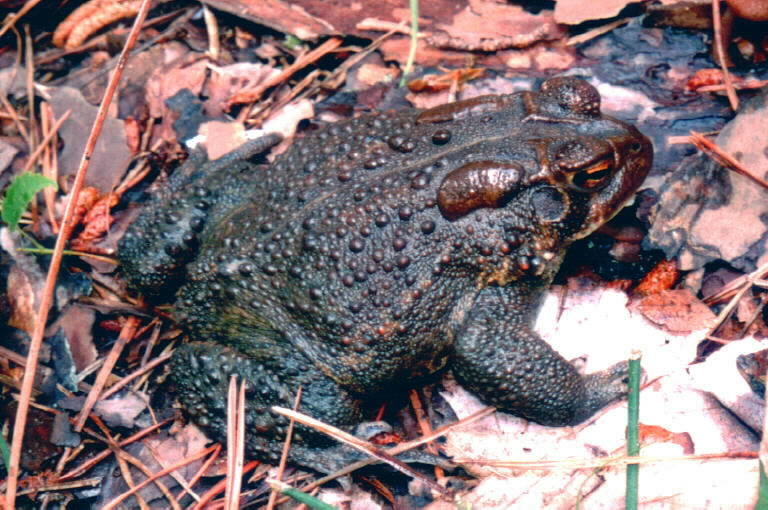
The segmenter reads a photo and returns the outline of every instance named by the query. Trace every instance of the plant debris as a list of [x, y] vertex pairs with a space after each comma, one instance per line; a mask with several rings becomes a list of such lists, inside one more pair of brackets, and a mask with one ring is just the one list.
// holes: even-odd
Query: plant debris
[[[404, 69], [412, 46], [409, 9], [400, 1], [242, 0], [164, 1], [108, 0], [0, 2], [6, 17], [0, 29], [0, 183], [4, 197], [0, 235], [0, 306], [4, 341], [0, 343], [3, 439], [13, 452], [0, 469], [7, 506], [21, 508], [186, 508], [284, 505], [285, 498], [272, 490], [274, 480], [308, 492], [325, 483], [317, 497], [328, 503], [377, 508], [435, 508], [452, 500], [479, 508], [623, 506], [625, 403], [618, 403], [587, 424], [554, 430], [488, 410], [447, 376], [410, 395], [411, 407], [397, 412], [406, 395], [392, 395], [383, 418], [397, 425], [372, 443], [346, 438], [418, 480], [365, 467], [374, 460], [361, 461], [339, 474], [343, 493], [329, 481], [284, 465], [277, 477], [266, 466], [239, 458], [243, 443], [232, 434], [228, 455], [173, 409], [174, 391], [166, 381], [169, 358], [185, 336], [174, 324], [168, 307], [151, 307], [126, 287], [114, 260], [117, 242], [146, 199], [170, 184], [167, 177], [197, 153], [215, 159], [268, 132], [283, 136], [263, 165], [310, 130], [369, 111], [432, 107], [454, 100], [533, 89], [543, 78], [559, 74], [583, 76], [600, 90], [603, 111], [635, 124], [655, 142], [655, 167], [634, 202], [601, 231], [574, 245], [538, 319], [537, 328], [559, 351], [589, 371], [640, 350], [648, 381], [641, 393], [641, 500], [686, 507], [754, 506], [758, 477], [756, 459], [763, 419], [768, 319], [768, 91], [768, 17], [764, 2], [634, 2], [630, 0], [558, 1], [553, 5], [475, 0], [421, 2], [413, 70]], [[391, 456], [414, 444], [431, 441], [432, 455], [449, 454], [464, 470], [444, 466], [416, 473]], [[14, 183], [26, 173], [36, 181], [22, 201], [14, 199]], [[232, 412], [232, 431], [243, 431], [242, 413]], [[130, 49], [125, 66], [117, 54]]]

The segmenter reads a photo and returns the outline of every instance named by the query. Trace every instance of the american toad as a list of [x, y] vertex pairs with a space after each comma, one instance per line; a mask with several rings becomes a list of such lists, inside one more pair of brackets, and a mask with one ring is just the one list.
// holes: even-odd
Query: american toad
[[[601, 114], [599, 92], [582, 80], [566, 77], [546, 80], [540, 91], [481, 97], [426, 110], [374, 114], [336, 124], [300, 139], [270, 166], [247, 161], [248, 156], [278, 141], [274, 135], [204, 166], [194, 161], [182, 167], [127, 232], [119, 247], [123, 268], [134, 286], [150, 296], [176, 291], [175, 316], [196, 341], [180, 347], [173, 357], [172, 376], [186, 411], [217, 437], [224, 436], [227, 383], [232, 373], [247, 381], [247, 447], [251, 456], [274, 460], [278, 457], [288, 421], [269, 412], [272, 405], [291, 406], [298, 388], [303, 388], [301, 411], [347, 429], [362, 420], [361, 404], [367, 397], [400, 388], [449, 365], [461, 383], [498, 409], [550, 426], [574, 425], [625, 393], [625, 364], [591, 375], [581, 375], [532, 330], [532, 320], [570, 242], [590, 234], [622, 208], [647, 175], [652, 161], [652, 143], [632, 126]], [[301, 427], [291, 450], [292, 461], [318, 469], [326, 443], [315, 433]]]

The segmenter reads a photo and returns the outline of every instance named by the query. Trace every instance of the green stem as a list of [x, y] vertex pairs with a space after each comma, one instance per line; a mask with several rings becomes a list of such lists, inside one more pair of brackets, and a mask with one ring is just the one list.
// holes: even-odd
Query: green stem
[[[635, 354], [629, 361], [629, 384], [628, 407], [627, 444], [627, 454], [629, 457], [638, 456], [640, 448], [639, 441], [639, 395], [641, 376], [641, 363], [639, 354]], [[625, 507], [628, 510], [636, 510], [638, 505], [638, 486], [639, 464], [628, 464], [626, 472], [626, 484]]]
[[419, 0], [410, 0], [411, 23], [410, 38], [410, 46], [407, 61], [400, 82], [400, 87], [405, 86], [407, 77], [411, 72], [414, 64], [417, 49], [419, 28]]

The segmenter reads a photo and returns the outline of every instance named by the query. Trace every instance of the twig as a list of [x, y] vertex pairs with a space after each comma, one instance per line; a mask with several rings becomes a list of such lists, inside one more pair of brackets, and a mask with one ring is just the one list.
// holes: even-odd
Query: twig
[[46, 491], [53, 491], [57, 492], [64, 491], [70, 491], [76, 489], [80, 489], [88, 487], [98, 487], [103, 481], [103, 477], [99, 476], [65, 483], [54, 483], [19, 491], [18, 495], [23, 495]]
[[[404, 443], [399, 444], [387, 450], [387, 454], [396, 455], [430, 442], [440, 437], [453, 430], [481, 419], [492, 414], [496, 411], [494, 407], [486, 407], [458, 421], [435, 430], [432, 434]], [[377, 462], [377, 460], [372, 458], [368, 458], [355, 462], [334, 473], [325, 476], [313, 482], [302, 488], [302, 491], [307, 492], [335, 479]]]
[[710, 140], [705, 137], [701, 134], [691, 130], [690, 140], [697, 148], [701, 150], [718, 163], [750, 179], [764, 188], [768, 190], [768, 181], [753, 173], [738, 161]]
[[[416, 389], [410, 389], [409, 394], [410, 402], [412, 407], [422, 436], [428, 436], [434, 431], [424, 409], [419, 393]], [[445, 471], [439, 466], [435, 466], [434, 469], [437, 481], [442, 484], [445, 477]], [[425, 448], [430, 454], [437, 455], [439, 454], [437, 447], [434, 442], [427, 443]]]
[[[109, 456], [113, 451], [106, 449], [83, 463], [71, 471], [60, 476], [58, 481], [63, 481], [78, 477], [86, 472], [101, 461]], [[148, 427], [118, 442], [119, 446], [123, 447], [134, 442], [168, 424], [175, 420], [177, 416], [171, 416], [154, 425]]]
[[151, 477], [144, 480], [131, 489], [123, 493], [112, 500], [108, 504], [104, 506], [102, 510], [113, 510], [118, 507], [124, 500], [145, 487], [157, 479], [162, 477], [203, 457], [216, 450], [219, 446], [215, 445], [199, 451], [193, 454], [179, 462], [156, 473]]
[[[277, 472], [274, 478], [276, 481], [281, 482], [283, 477], [286, 466], [295, 424], [295, 419], [290, 419], [282, 452]], [[279, 494], [279, 490], [274, 486], [272, 487], [266, 510], [273, 510]], [[293, 410], [298, 411], [303, 391], [303, 387], [299, 387], [294, 402]]]
[[185, 493], [190, 495], [198, 504], [202, 499], [197, 493], [192, 490], [199, 480], [203, 476], [207, 473], [212, 464], [217, 460], [221, 450], [221, 445], [217, 443], [214, 445], [218, 448], [212, 453], [210, 457], [203, 462], [201, 466], [195, 474], [182, 488], [182, 489], [176, 497], [177, 502], [181, 500]]
[[[43, 102], [40, 106], [41, 122], [44, 138], [43, 144], [45, 148], [41, 160], [42, 174], [55, 182], [58, 182], [58, 166], [57, 153], [56, 132], [51, 130], [51, 124], [55, 122], [54, 112], [49, 103]], [[52, 230], [56, 235], [59, 231], [59, 225], [55, 213], [55, 208], [56, 190], [52, 187], [46, 187], [43, 191], [43, 195], [48, 216], [48, 221]], [[45, 141], [51, 135], [51, 144]]]
[[609, 32], [629, 22], [632, 18], [623, 18], [606, 24], [587, 31], [581, 34], [568, 38], [565, 44], [567, 46], [572, 46], [583, 43]]
[[642, 465], [666, 462], [681, 462], [710, 460], [758, 459], [758, 451], [740, 451], [733, 452], [685, 455], [664, 457], [658, 456], [648, 456], [628, 457], [624, 455], [615, 455], [604, 457], [597, 457], [589, 459], [573, 458], [550, 460], [522, 461], [496, 461], [485, 459], [453, 458], [458, 464], [481, 464], [487, 467], [530, 470], [542, 470], [563, 469], [571, 471], [577, 469], [591, 469], [634, 464]]
[[28, 158], [22, 170], [22, 173], [30, 171], [35, 164], [47, 145], [56, 134], [62, 125], [69, 117], [71, 110], [67, 110], [55, 123], [46, 135], [42, 141]]
[[83, 428], [93, 407], [100, 398], [100, 394], [116, 363], [123, 349], [134, 337], [138, 324], [138, 320], [134, 317], [127, 318], [127, 320], [117, 340], [110, 351], [97, 376], [94, 384], [86, 399], [75, 423], [74, 430], [78, 432]]
[[724, 48], [724, 42], [722, 39], [722, 22], [720, 12], [720, 4], [719, 0], [712, 0], [712, 14], [714, 30], [713, 42], [718, 61], [722, 69], [725, 88], [728, 99], [731, 107], [734, 111], [738, 110], [739, 104], [739, 100], [734, 88], [732, 78], [730, 72], [728, 71]]
[[9, 116], [18, 130], [22, 137], [31, 149], [31, 142], [27, 128], [21, 120], [17, 113], [13, 108], [8, 100], [5, 96], [5, 94], [0, 94], [0, 102], [7, 111]]
[[300, 413], [278, 406], [274, 406], [270, 409], [277, 413], [296, 420], [300, 423], [314, 428], [330, 436], [336, 440], [341, 442], [375, 458], [376, 460], [387, 464], [410, 477], [417, 479], [431, 489], [441, 494], [447, 494], [448, 490], [429, 479], [420, 473], [415, 471], [389, 453], [377, 448], [372, 444], [342, 430]]
[[[253, 103], [259, 100], [266, 90], [281, 83], [289, 78], [300, 69], [315, 62], [327, 54], [337, 49], [341, 45], [342, 41], [339, 37], [334, 37], [329, 39], [318, 47], [295, 59], [293, 63], [284, 69], [278, 74], [271, 78], [266, 80], [253, 90], [244, 90], [236, 94], [227, 101], [227, 108], [235, 104], [248, 103]], [[250, 106], [242, 110], [238, 118], [238, 122], [243, 122], [249, 116]]]
[[123, 378], [108, 389], [102, 392], [98, 399], [105, 400], [124, 387], [134, 379], [151, 370], [162, 363], [170, 359], [170, 358], [174, 351], [170, 351], [157, 357], [147, 364], [129, 375]]
[[[742, 90], [762, 88], [768, 85], [768, 80], [749, 80], [733, 84], [734, 89], [738, 90]], [[720, 92], [726, 90], [726, 86], [723, 84], [719, 84], [715, 85], [707, 85], [696, 88], [696, 92]]]
[[208, 54], [212, 61], [218, 61], [220, 53], [219, 28], [217, 20], [212, 11], [204, 4], [202, 6], [203, 12], [203, 16], [205, 23], [209, 47]]
[[0, 28], [0, 37], [2, 37], [10, 28], [14, 27], [16, 22], [38, 4], [42, 0], [30, 0], [25, 2], [19, 11], [11, 16], [4, 24], [2, 28]]
[[227, 415], [228, 423], [227, 446], [228, 450], [227, 465], [227, 482], [225, 494], [225, 510], [237, 510], [239, 506], [239, 500], [243, 474], [245, 434], [245, 417], [246, 413], [245, 402], [245, 389], [246, 383], [233, 376], [229, 380], [228, 395], [228, 411]]
[[705, 298], [704, 303], [712, 303], [731, 292], [736, 291], [735, 295], [731, 299], [718, 315], [714, 325], [709, 330], [705, 336], [706, 339], [720, 343], [727, 343], [727, 341], [714, 336], [714, 334], [731, 314], [746, 293], [751, 289], [753, 285], [758, 285], [761, 281], [763, 276], [768, 270], [768, 264], [765, 264], [753, 272], [748, 275], [745, 275], [731, 282], [713, 297]]
[[93, 127], [86, 143], [82, 159], [78, 168], [62, 221], [62, 228], [57, 238], [46, 279], [30, 343], [27, 364], [23, 379], [15, 421], [14, 432], [8, 473], [5, 505], [7, 510], [14, 509], [19, 473], [19, 465], [30, 402], [42, 343], [62, 257], [64, 247], [71, 234], [73, 227], [72, 222], [77, 204], [77, 198], [82, 187], [93, 152], [113, 97], [126, 64], [128, 54], [135, 44], [139, 34], [139, 28], [147, 16], [151, 0], [142, 0], [141, 7], [122, 52], [115, 72], [112, 76], [102, 99]]
[[[212, 508], [222, 508], [221, 505], [214, 506], [209, 504], [217, 495], [225, 491], [227, 481], [226, 479], [221, 481], [208, 490], [190, 510], [208, 510]], [[246, 474], [261, 464], [259, 461], [251, 461], [243, 467], [243, 474]]]

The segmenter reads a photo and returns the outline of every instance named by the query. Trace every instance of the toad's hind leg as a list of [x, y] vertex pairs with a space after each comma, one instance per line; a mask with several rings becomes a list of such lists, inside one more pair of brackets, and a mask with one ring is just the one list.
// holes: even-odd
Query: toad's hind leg
[[[171, 373], [183, 405], [197, 423], [210, 432], [212, 438], [222, 440], [226, 437], [227, 391], [230, 377], [234, 375], [246, 382], [246, 456], [273, 462], [279, 460], [288, 425], [288, 419], [269, 410], [274, 405], [292, 408], [297, 390], [303, 388], [300, 411], [324, 422], [347, 429], [361, 420], [360, 402], [296, 352], [278, 348], [269, 359], [259, 359], [241, 354], [234, 350], [217, 344], [190, 343], [180, 347], [174, 354]], [[294, 463], [323, 472], [331, 472], [343, 459], [333, 459], [325, 452], [336, 443], [323, 435], [303, 426], [297, 426], [294, 433], [289, 459]]]
[[271, 134], [256, 140], [252, 141], [213, 161], [206, 161], [200, 151], [193, 152], [189, 160], [174, 172], [167, 186], [157, 191], [151, 201], [128, 229], [120, 242], [118, 253], [121, 263], [134, 288], [151, 298], [170, 297], [184, 279], [186, 264], [193, 260], [205, 239], [217, 226], [222, 217], [237, 205], [250, 200], [256, 188], [256, 183], [264, 181], [258, 174], [264, 169], [246, 160], [274, 145], [282, 139], [279, 135]]
[[627, 363], [620, 363], [602, 372], [582, 375], [533, 331], [529, 322], [531, 317], [535, 315], [536, 301], [541, 294], [523, 284], [511, 287], [489, 287], [482, 291], [456, 339], [453, 370], [460, 382], [487, 402], [506, 412], [546, 425], [557, 426], [573, 425], [582, 422], [606, 405], [627, 394]]

